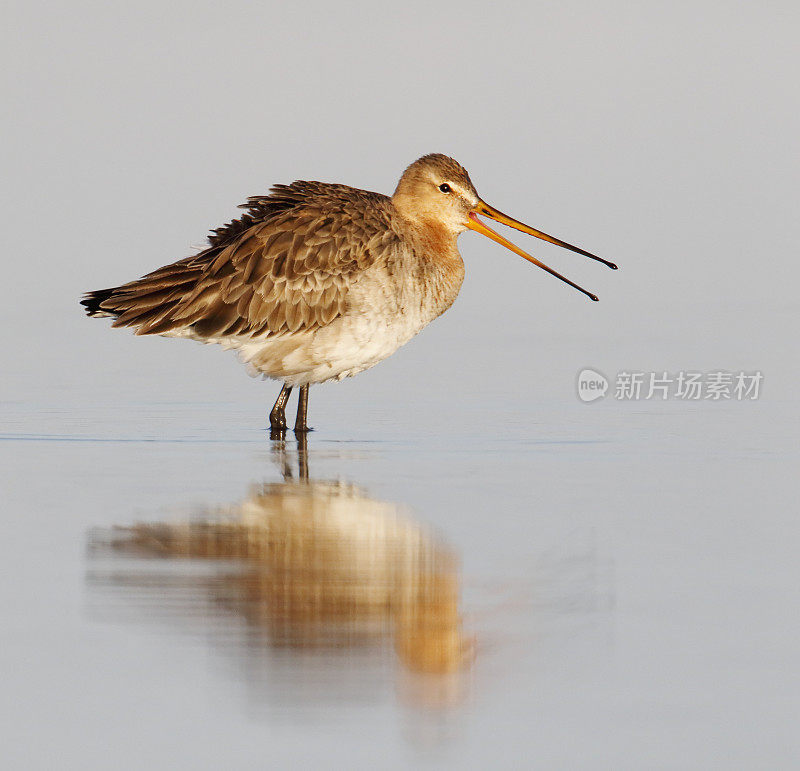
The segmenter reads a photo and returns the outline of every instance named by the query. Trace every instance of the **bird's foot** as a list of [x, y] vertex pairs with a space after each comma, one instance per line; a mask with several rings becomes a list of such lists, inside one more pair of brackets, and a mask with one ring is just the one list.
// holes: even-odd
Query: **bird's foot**
[[272, 411], [269, 417], [271, 431], [285, 431], [287, 428], [285, 413], [278, 411]]

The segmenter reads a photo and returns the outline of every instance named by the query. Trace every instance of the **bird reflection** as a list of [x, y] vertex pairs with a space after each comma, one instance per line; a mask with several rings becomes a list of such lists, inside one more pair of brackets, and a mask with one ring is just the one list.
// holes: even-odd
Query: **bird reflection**
[[[111, 569], [90, 571], [90, 583], [101, 587], [152, 592], [165, 610], [175, 606], [175, 591], [200, 593], [216, 614], [234, 615], [245, 622], [248, 639], [274, 651], [327, 651], [392, 650], [406, 671], [443, 674], [461, 671], [470, 664], [472, 646], [462, 629], [458, 559], [432, 533], [400, 512], [396, 504], [375, 499], [358, 486], [347, 482], [310, 479], [306, 441], [302, 436], [297, 445], [297, 475], [293, 474], [293, 459], [281, 439], [272, 443], [283, 480], [254, 486], [242, 502], [197, 513], [186, 521], [142, 523], [93, 533], [89, 541], [92, 558], [110, 557]], [[140, 566], [156, 557], [167, 558], [174, 567], [191, 558], [219, 568], [210, 574], [154, 575]], [[113, 564], [124, 558], [129, 570]]]

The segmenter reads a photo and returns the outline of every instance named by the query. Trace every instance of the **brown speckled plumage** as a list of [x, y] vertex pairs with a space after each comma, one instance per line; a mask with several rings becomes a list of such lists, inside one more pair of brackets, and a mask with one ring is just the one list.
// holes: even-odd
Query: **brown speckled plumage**
[[88, 294], [83, 303], [92, 315], [110, 314], [116, 316], [113, 326], [135, 327], [138, 334], [162, 334], [190, 327], [196, 337], [239, 336], [262, 336], [316, 329], [332, 322], [345, 311], [349, 283], [391, 245], [399, 244], [399, 237], [391, 226], [391, 205], [389, 197], [335, 184], [302, 181], [274, 187], [269, 195], [248, 198], [246, 215], [214, 231], [209, 240], [210, 246], [197, 255], [168, 265], [118, 288]]

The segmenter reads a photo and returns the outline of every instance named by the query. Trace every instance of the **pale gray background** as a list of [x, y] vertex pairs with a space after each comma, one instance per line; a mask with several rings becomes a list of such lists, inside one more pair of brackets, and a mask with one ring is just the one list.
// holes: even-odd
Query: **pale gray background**
[[[2, 36], [4, 91], [2, 365], [3, 605], [4, 755], [17, 767], [263, 766], [274, 763], [476, 766], [528, 764], [548, 768], [789, 768], [798, 762], [797, 481], [798, 382], [797, 193], [800, 176], [798, 78], [800, 15], [796, 3], [202, 3], [25, 3], [8, 5]], [[433, 151], [451, 154], [467, 166], [482, 197], [506, 212], [620, 263], [618, 273], [516, 233], [513, 239], [602, 298], [596, 304], [476, 234], [461, 237], [468, 277], [456, 306], [395, 357], [352, 381], [311, 391], [312, 474], [355, 481], [435, 526], [463, 558], [467, 609], [483, 642], [466, 703], [432, 714], [403, 703], [386, 672], [375, 674], [370, 698], [306, 699], [286, 712], [287, 689], [254, 694], [246, 662], [231, 667], [201, 638], [177, 636], [168, 623], [113, 625], [96, 619], [83, 547], [88, 527], [159, 518], [172, 507], [239, 500], [251, 483], [276, 478], [262, 429], [277, 386], [248, 379], [232, 355], [182, 341], [138, 338], [81, 316], [80, 292], [121, 283], [188, 254], [248, 196], [296, 178], [327, 179], [390, 193], [406, 163]], [[763, 370], [763, 397], [758, 403], [579, 403], [574, 378], [584, 365], [602, 370]], [[485, 588], [498, 585], [533, 599], [514, 612]]]

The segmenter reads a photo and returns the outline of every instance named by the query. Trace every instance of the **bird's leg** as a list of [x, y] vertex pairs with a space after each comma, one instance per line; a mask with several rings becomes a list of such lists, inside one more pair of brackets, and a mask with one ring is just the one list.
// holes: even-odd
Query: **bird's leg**
[[300, 388], [298, 403], [297, 415], [294, 429], [295, 433], [304, 433], [309, 431], [307, 424], [307, 417], [309, 390], [310, 386], [307, 384]]
[[272, 432], [283, 431], [286, 429], [285, 407], [292, 390], [292, 386], [284, 384], [270, 413], [270, 427]]

